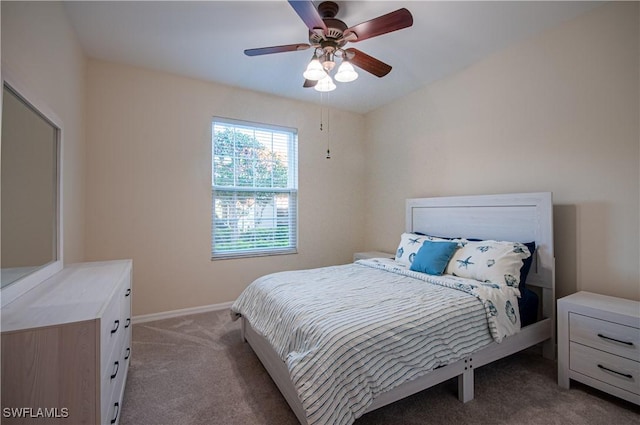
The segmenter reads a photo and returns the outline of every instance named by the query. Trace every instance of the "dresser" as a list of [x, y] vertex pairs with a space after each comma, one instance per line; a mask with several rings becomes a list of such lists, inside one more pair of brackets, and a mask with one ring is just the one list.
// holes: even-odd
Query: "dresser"
[[111, 261], [73, 264], [65, 267], [58, 273], [4, 307], [1, 312], [1, 348], [2, 424], [118, 424], [128, 367], [131, 359], [131, 304], [132, 260]]
[[579, 292], [558, 300], [558, 383], [560, 387], [569, 389], [571, 379], [578, 381], [636, 404], [640, 404], [640, 302], [585, 292]]

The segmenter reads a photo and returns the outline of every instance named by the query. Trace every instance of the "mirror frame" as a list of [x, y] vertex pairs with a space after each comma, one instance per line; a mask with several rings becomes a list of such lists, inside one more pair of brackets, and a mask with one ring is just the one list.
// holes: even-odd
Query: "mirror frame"
[[[25, 87], [3, 63], [1, 73], [1, 78], [3, 85], [3, 92], [6, 86], [42, 117], [57, 129], [56, 135], [57, 139], [57, 210], [57, 258], [34, 271], [16, 280], [0, 290], [0, 306], [3, 307], [60, 271], [64, 267], [63, 231], [63, 132], [62, 121], [48, 106]], [[2, 111], [3, 93], [0, 93], [0, 117]], [[0, 118], [0, 125], [3, 123]]]

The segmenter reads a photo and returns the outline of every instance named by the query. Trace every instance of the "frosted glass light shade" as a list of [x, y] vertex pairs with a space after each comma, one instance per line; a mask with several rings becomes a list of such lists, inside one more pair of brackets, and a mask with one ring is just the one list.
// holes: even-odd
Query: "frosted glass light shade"
[[332, 91], [336, 89], [336, 85], [328, 74], [326, 74], [326, 76], [320, 80], [318, 82], [314, 87], [316, 91], [323, 92], [328, 92]]
[[308, 80], [319, 81], [327, 75], [320, 62], [315, 54], [312, 60], [311, 60], [303, 74], [304, 78]]
[[341, 64], [335, 76], [336, 81], [343, 82], [349, 82], [353, 81], [358, 78], [358, 74], [353, 67], [349, 62], [345, 60]]

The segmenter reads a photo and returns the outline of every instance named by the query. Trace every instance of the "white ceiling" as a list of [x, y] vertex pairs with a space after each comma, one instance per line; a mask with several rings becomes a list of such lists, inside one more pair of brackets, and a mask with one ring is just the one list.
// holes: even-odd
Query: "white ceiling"
[[[243, 49], [308, 42], [308, 29], [287, 1], [140, 1], [73, 1], [65, 3], [67, 13], [85, 52], [89, 57], [138, 66], [310, 102], [320, 102], [320, 94], [314, 90], [302, 88], [302, 74], [312, 54], [311, 50], [282, 53], [255, 57], [244, 56]], [[418, 1], [338, 1], [340, 8], [337, 18], [352, 26], [403, 7], [410, 10], [415, 21], [412, 27], [349, 45], [394, 66], [392, 72], [381, 79], [359, 70], [360, 77], [352, 83], [338, 83], [338, 88], [330, 94], [330, 106], [363, 113], [388, 103], [434, 81], [456, 72], [490, 54], [577, 16], [602, 2], [540, 2], [504, 1], [500, 2]]]

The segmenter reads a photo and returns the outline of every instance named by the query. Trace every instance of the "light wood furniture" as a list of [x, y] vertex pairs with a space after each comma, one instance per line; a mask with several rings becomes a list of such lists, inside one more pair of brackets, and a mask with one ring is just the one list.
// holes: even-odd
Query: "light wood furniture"
[[[2, 389], [1, 402], [4, 414], [6, 408], [31, 408], [26, 418], [3, 417], [3, 423], [117, 424], [131, 355], [131, 284], [132, 264], [131, 259], [105, 262], [83, 263], [66, 266], [62, 270], [33, 289], [2, 308]], [[29, 417], [36, 415], [38, 409], [48, 409], [57, 417], [45, 419]]]
[[[543, 343], [543, 354], [549, 358], [555, 358], [554, 330], [555, 318], [555, 261], [553, 247], [553, 219], [552, 194], [548, 192], [533, 193], [408, 199], [406, 203], [406, 231], [437, 235], [444, 237], [465, 237], [483, 239], [498, 239], [519, 242], [536, 242], [537, 249], [528, 279], [527, 284], [541, 289], [542, 319], [524, 328], [518, 333], [505, 339], [500, 343], [493, 342], [470, 356], [432, 371], [414, 380], [407, 382], [377, 396], [365, 412], [369, 412], [457, 376], [458, 386], [458, 398], [464, 403], [474, 398], [474, 369], [537, 344]], [[251, 346], [289, 404], [301, 424], [307, 424], [306, 415], [286, 366], [264, 336], [255, 331], [243, 316], [242, 321], [242, 336]]]
[[558, 300], [558, 385], [569, 390], [571, 378], [636, 404], [640, 404], [640, 302], [585, 292], [579, 292]]
[[368, 251], [366, 252], [358, 252], [354, 253], [354, 262], [358, 260], [364, 259], [379, 258], [395, 258], [395, 254], [385, 252], [377, 251]]

